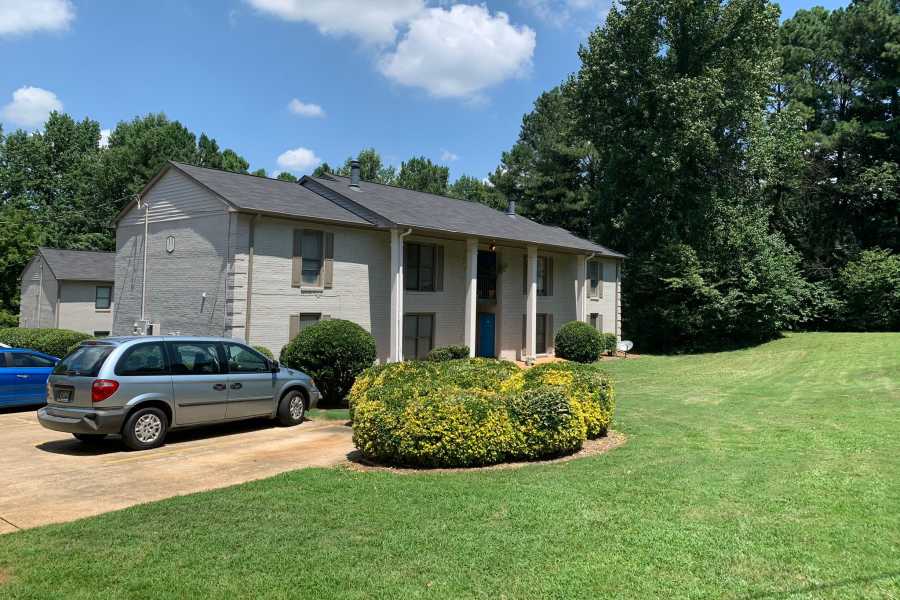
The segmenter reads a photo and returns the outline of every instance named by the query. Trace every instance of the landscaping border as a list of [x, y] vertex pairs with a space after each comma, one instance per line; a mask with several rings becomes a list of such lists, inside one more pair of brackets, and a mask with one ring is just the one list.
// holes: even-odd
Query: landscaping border
[[441, 467], [431, 468], [424, 467], [420, 468], [404, 467], [381, 463], [364, 457], [358, 449], [348, 454], [347, 460], [342, 466], [359, 472], [387, 472], [405, 475], [440, 473], [458, 473], [482, 471], [516, 469], [529, 466], [554, 464], [606, 453], [624, 445], [628, 438], [624, 433], [610, 430], [604, 437], [593, 439], [587, 439], [583, 444], [581, 449], [571, 454], [550, 459], [507, 462], [484, 466], [448, 468]]

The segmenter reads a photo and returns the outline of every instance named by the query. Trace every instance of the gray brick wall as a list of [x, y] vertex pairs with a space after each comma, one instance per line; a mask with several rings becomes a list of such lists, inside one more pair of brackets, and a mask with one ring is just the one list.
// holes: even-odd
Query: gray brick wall
[[[56, 308], [58, 289], [58, 283], [42, 257], [38, 256], [35, 260], [31, 261], [22, 275], [21, 284], [19, 323], [21, 327], [56, 327]], [[41, 269], [43, 265], [43, 277], [41, 277]]]

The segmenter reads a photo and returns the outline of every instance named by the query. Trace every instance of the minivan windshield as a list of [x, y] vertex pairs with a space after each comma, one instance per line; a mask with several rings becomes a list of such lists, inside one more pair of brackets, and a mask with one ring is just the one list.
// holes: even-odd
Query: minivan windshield
[[108, 355], [112, 352], [114, 346], [106, 345], [91, 345], [89, 346], [81, 346], [71, 353], [58, 363], [53, 372], [55, 374], [70, 376], [77, 376], [94, 377], [98, 374], [100, 369]]

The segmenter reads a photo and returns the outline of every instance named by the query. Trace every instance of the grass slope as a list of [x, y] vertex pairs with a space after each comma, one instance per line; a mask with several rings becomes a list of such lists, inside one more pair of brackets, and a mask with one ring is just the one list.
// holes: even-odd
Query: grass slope
[[561, 464], [505, 471], [402, 476], [337, 469], [300, 471], [228, 489], [154, 503], [90, 519], [0, 537], [1, 596], [87, 598], [247, 597], [444, 598], [658, 598], [900, 598], [900, 334], [801, 334], [748, 350], [695, 356], [649, 357], [603, 365], [619, 380], [617, 427], [631, 438], [625, 446], [609, 454]]

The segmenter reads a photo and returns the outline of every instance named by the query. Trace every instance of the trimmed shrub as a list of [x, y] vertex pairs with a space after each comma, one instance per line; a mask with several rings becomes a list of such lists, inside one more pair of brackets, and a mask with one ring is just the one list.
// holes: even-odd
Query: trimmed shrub
[[30, 349], [61, 358], [67, 354], [82, 341], [93, 338], [93, 336], [83, 333], [64, 329], [42, 328], [7, 328], [0, 330], [0, 342], [4, 343], [13, 347]]
[[329, 319], [317, 323], [306, 328], [283, 348], [281, 352], [280, 361], [288, 367], [304, 371], [314, 379], [323, 396], [323, 405], [337, 406], [341, 403], [351, 388], [357, 375], [373, 365], [376, 357], [376, 345], [374, 337], [359, 325], [349, 321], [337, 319]]
[[251, 347], [265, 356], [270, 359], [274, 359], [274, 356], [271, 350], [264, 346], [259, 345], [255, 345]]
[[505, 383], [506, 390], [522, 389], [527, 390], [536, 389], [545, 386], [559, 386], [572, 402], [585, 423], [587, 438], [592, 439], [606, 435], [611, 422], [614, 410], [614, 391], [611, 379], [596, 366], [569, 362], [556, 362], [538, 365], [521, 373], [521, 384], [515, 376]]
[[617, 347], [618, 341], [617, 336], [612, 333], [601, 333], [602, 348], [602, 352], [611, 355], [615, 355]]
[[427, 360], [434, 361], [444, 361], [468, 358], [470, 349], [465, 345], [452, 345], [450, 346], [435, 348], [428, 353]]
[[460, 360], [393, 363], [371, 368], [357, 378], [349, 396], [355, 444], [365, 456], [384, 462], [420, 467], [459, 467], [487, 465], [510, 460], [539, 459], [570, 453], [578, 449], [587, 437], [595, 437], [607, 431], [612, 414], [612, 388], [608, 378], [594, 366], [552, 362], [523, 372], [511, 362], [477, 358]]
[[555, 353], [557, 357], [581, 363], [596, 362], [604, 348], [604, 343], [601, 333], [586, 323], [578, 321], [572, 321], [562, 325], [555, 338]]

